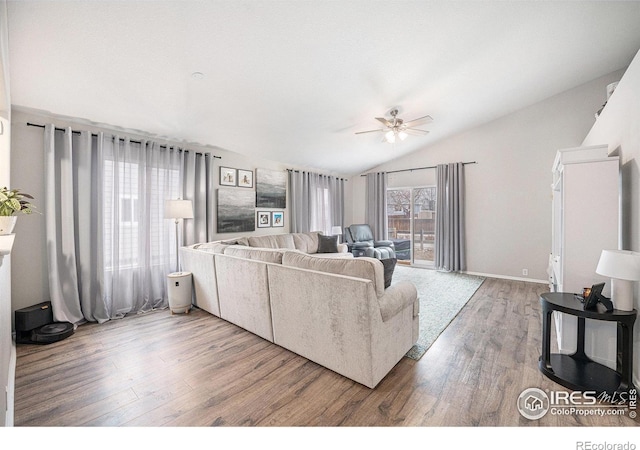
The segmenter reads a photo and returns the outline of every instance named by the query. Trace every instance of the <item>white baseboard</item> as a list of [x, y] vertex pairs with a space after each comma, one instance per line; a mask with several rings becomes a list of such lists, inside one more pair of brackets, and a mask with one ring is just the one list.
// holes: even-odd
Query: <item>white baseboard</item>
[[544, 284], [548, 285], [550, 280], [544, 280], [534, 279], [530, 278], [516, 277], [501, 275], [483, 273], [464, 271], [466, 272], [460, 272], [466, 274], [485, 277], [488, 278], [494, 278], [518, 281], [528, 282], [540, 284]]

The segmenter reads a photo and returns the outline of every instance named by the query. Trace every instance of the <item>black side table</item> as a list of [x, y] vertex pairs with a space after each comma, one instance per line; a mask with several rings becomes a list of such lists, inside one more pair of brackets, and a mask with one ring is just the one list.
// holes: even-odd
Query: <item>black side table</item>
[[[595, 310], [584, 310], [581, 302], [572, 293], [545, 293], [540, 296], [543, 323], [542, 352], [539, 362], [539, 369], [550, 379], [570, 389], [578, 391], [595, 391], [599, 394], [605, 392], [611, 395], [617, 392], [625, 392], [634, 388], [632, 379], [633, 361], [633, 328], [636, 317], [636, 310], [630, 311], [613, 310], [612, 312], [599, 312]], [[617, 330], [616, 370], [611, 369], [590, 359], [584, 352], [585, 336], [585, 322], [586, 318], [594, 320], [617, 322]], [[559, 354], [551, 354], [550, 350], [551, 336], [551, 319], [554, 310], [578, 317], [577, 348], [575, 353], [571, 355]]]

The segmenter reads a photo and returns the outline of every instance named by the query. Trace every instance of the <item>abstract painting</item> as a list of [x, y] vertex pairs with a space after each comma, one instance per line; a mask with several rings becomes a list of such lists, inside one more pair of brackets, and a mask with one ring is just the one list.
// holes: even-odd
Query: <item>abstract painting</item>
[[252, 190], [222, 189], [218, 189], [217, 196], [217, 233], [255, 231], [255, 192]]
[[284, 171], [261, 169], [256, 169], [256, 206], [263, 208], [277, 208], [281, 209], [286, 208], [286, 193], [287, 173]]

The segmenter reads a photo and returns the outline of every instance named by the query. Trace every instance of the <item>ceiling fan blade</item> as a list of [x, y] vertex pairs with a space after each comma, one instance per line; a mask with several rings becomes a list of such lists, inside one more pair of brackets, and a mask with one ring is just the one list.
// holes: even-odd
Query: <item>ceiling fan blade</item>
[[388, 120], [384, 118], [374, 118], [383, 124], [384, 125], [388, 127], [392, 127], [393, 125], [393, 123]]
[[355, 132], [355, 134], [362, 134], [375, 132], [379, 132], [386, 131], [382, 129], [378, 129], [376, 130], [371, 130], [367, 131]]
[[420, 117], [404, 123], [409, 126], [417, 122], [421, 122], [424, 121], [428, 123], [429, 122], [433, 121], [433, 119], [431, 116], [427, 115], [426, 116]]
[[409, 134], [418, 135], [422, 135], [427, 134], [431, 131], [412, 128], [406, 128], [403, 130]]

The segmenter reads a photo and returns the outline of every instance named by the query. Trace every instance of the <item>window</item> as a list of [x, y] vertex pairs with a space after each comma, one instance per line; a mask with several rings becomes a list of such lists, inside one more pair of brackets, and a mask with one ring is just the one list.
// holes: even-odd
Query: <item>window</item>
[[120, 222], [123, 224], [136, 224], [138, 221], [137, 214], [134, 213], [138, 210], [138, 198], [130, 198], [122, 197], [120, 200]]
[[177, 198], [179, 191], [179, 172], [178, 168], [146, 167], [135, 162], [117, 162], [107, 159], [104, 163], [104, 213], [103, 222], [104, 230], [105, 266], [106, 270], [139, 268], [147, 264], [154, 266], [163, 264], [168, 254], [175, 258], [175, 237], [173, 233], [169, 233], [171, 241], [167, 246], [167, 233], [164, 215], [164, 199], [169, 198]]
[[316, 202], [315, 209], [312, 213], [313, 217], [312, 222], [312, 230], [317, 231], [322, 231], [324, 234], [329, 235], [332, 227], [330, 197], [328, 188], [324, 187], [318, 187], [316, 190]]

